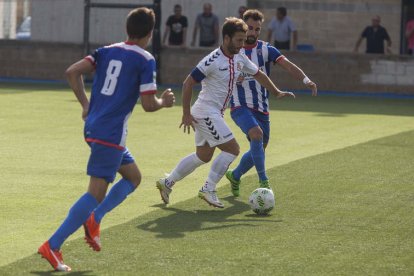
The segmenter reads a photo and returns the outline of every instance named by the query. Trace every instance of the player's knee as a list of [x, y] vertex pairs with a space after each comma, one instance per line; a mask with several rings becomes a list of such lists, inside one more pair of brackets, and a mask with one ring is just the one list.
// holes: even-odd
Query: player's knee
[[197, 155], [197, 156], [202, 162], [207, 163], [211, 161], [212, 157], [211, 155]]
[[135, 188], [136, 188], [140, 185], [142, 177], [140, 173], [137, 173], [135, 174], [127, 180], [132, 183]]
[[263, 132], [260, 127], [255, 127], [251, 129], [250, 129], [248, 133], [249, 138], [252, 140], [262, 140], [263, 138]]
[[229, 152], [230, 153], [236, 156], [238, 156], [240, 153], [240, 147], [238, 143], [236, 142], [235, 142], [230, 149]]

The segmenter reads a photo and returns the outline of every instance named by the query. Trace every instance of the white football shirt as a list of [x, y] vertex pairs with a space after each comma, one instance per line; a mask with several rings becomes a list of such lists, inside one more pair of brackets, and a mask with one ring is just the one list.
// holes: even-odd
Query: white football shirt
[[191, 73], [191, 75], [197, 82], [201, 81], [202, 89], [197, 99], [192, 108], [192, 115], [203, 117], [213, 114], [218, 114], [223, 115], [228, 104], [233, 91], [237, 89], [236, 84], [242, 72], [252, 75], [258, 74], [258, 68], [247, 56], [241, 53], [236, 54], [232, 57], [226, 56], [222, 50], [219, 48], [213, 51], [199, 62], [199, 64], [195, 67]]

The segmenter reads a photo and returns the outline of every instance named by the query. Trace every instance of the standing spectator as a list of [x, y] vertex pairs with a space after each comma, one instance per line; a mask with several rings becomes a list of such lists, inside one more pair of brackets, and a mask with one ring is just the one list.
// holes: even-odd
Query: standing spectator
[[292, 20], [287, 15], [287, 9], [284, 7], [278, 7], [276, 14], [276, 18], [272, 18], [271, 22], [268, 25], [268, 41], [273, 41], [276, 48], [281, 49], [290, 50], [290, 44], [291, 34], [293, 34], [292, 41], [292, 49], [296, 49], [297, 41], [297, 30]]
[[380, 16], [377, 15], [372, 18], [372, 25], [365, 28], [357, 42], [354, 49], [354, 52], [358, 52], [358, 49], [363, 39], [366, 38], [366, 53], [384, 54], [384, 40], [388, 41], [387, 42], [387, 53], [391, 53], [390, 46], [391, 48], [391, 40], [385, 28], [380, 25], [380, 20], [381, 22]]
[[174, 7], [174, 15], [169, 16], [166, 23], [166, 27], [163, 38], [163, 44], [166, 45], [166, 39], [168, 35], [168, 45], [185, 47], [186, 42], [186, 38], [188, 23], [187, 17], [182, 15], [182, 9], [181, 5], [177, 4]]
[[240, 20], [241, 19], [243, 19], [243, 15], [244, 13], [247, 9], [247, 7], [245, 6], [240, 6], [238, 10]]
[[203, 13], [199, 14], [196, 19], [195, 24], [191, 46], [194, 46], [197, 35], [198, 28], [200, 29], [199, 42], [199, 47], [206, 47], [217, 46], [218, 42], [219, 34], [218, 35], [219, 27], [219, 21], [216, 15], [212, 13], [212, 5], [209, 3], [205, 3], [203, 6]]
[[405, 35], [408, 43], [408, 54], [413, 55], [414, 55], [414, 19], [412, 19], [408, 21], [406, 25]]

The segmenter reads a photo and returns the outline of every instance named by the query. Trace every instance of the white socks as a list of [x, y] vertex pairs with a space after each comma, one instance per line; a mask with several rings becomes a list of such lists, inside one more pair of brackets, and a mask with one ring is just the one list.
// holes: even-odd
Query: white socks
[[237, 156], [227, 152], [222, 151], [218, 156], [217, 156], [213, 162], [207, 179], [205, 184], [202, 189], [208, 191], [214, 191], [216, 188], [217, 183], [219, 182], [226, 172], [231, 163], [235, 160]]
[[171, 173], [167, 178], [170, 183], [169, 188], [171, 188], [175, 183], [176, 182], [182, 179], [191, 173], [198, 167], [206, 163], [204, 162], [197, 157], [196, 153], [192, 153], [181, 160]]

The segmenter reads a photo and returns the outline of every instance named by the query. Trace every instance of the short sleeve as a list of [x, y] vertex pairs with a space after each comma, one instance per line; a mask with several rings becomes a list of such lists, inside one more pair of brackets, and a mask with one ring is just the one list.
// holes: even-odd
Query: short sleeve
[[141, 95], [154, 94], [157, 92], [156, 77], [156, 64], [154, 59], [149, 59], [151, 60], [148, 60], [141, 74], [141, 81], [139, 89]]
[[366, 27], [362, 33], [361, 36], [362, 37], [366, 38], [368, 35], [368, 27]]
[[214, 23], [215, 25], [219, 25], [219, 20], [217, 16], [214, 16]]
[[170, 17], [172, 16], [168, 17], [166, 24], [166, 26], [167, 26], [171, 27], [172, 25], [172, 17]]
[[288, 23], [289, 27], [292, 32], [295, 31], [296, 31], [296, 27], [293, 21], [289, 18]]
[[189, 27], [188, 26], [188, 22], [187, 17], [183, 17], [182, 24], [183, 24], [183, 28]]
[[211, 73], [214, 69], [215, 64], [214, 62], [218, 57], [219, 55], [217, 51], [215, 52], [210, 54], [203, 58], [191, 72], [191, 76], [198, 82], [200, 82]]
[[390, 40], [389, 34], [388, 33], [386, 29], [385, 28], [383, 29], [384, 33], [384, 39], [388, 41]]
[[190, 75], [191, 75], [193, 79], [197, 82], [201, 82], [206, 76], [201, 71], [198, 67], [195, 67], [192, 71]]
[[102, 48], [98, 48], [100, 49], [93, 50], [95, 51], [91, 54], [85, 57], [84, 59], [88, 60], [93, 66], [97, 66], [96, 65], [98, 62], [99, 53]]
[[274, 47], [269, 44], [267, 44], [268, 52], [268, 58], [267, 62], [277, 62], [282, 59], [284, 58], [284, 57], [277, 48]]
[[243, 66], [242, 71], [248, 74], [252, 75], [256, 75], [259, 69], [258, 69], [257, 65], [252, 62], [246, 55], [242, 54], [241, 55], [243, 58]]
[[200, 27], [200, 15], [199, 15], [196, 17], [195, 26]]

